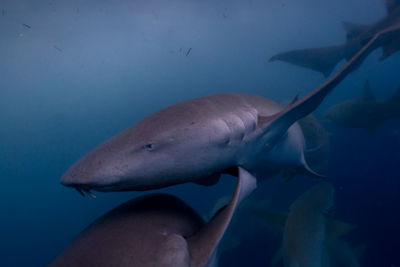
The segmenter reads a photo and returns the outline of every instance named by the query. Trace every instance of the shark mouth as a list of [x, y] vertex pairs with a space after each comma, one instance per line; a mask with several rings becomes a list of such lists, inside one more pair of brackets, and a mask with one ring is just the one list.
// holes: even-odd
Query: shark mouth
[[91, 189], [86, 188], [83, 186], [75, 186], [75, 188], [82, 197], [85, 197], [85, 193], [92, 198], [96, 198], [96, 195], [93, 194], [90, 190]]

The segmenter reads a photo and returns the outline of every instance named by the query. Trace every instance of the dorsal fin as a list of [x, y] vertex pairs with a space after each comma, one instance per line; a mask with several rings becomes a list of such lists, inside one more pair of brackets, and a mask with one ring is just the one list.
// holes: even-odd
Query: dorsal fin
[[364, 85], [363, 91], [359, 97], [360, 100], [366, 101], [370, 101], [375, 100], [375, 98], [372, 92], [372, 90], [369, 81], [367, 80]]
[[253, 191], [256, 187], [256, 180], [252, 175], [239, 166], [239, 171], [238, 182], [232, 198], [229, 204], [218, 211], [211, 221], [206, 224], [199, 232], [192, 236], [187, 238], [191, 259], [191, 266], [205, 266], [211, 258], [215, 255], [217, 247], [225, 232], [239, 203]]
[[386, 10], [387, 8], [387, 13], [390, 14], [397, 8], [400, 6], [400, 0], [385, 0]]
[[347, 41], [352, 40], [358, 37], [369, 28], [370, 28], [370, 25], [360, 24], [353, 23], [351, 22], [343, 21], [341, 22], [343, 27], [346, 32], [346, 39], [349, 40]]
[[383, 44], [381, 43], [388, 38], [392, 38], [393, 35], [399, 34], [400, 30], [400, 23], [399, 23], [379, 32], [372, 38], [336, 73], [329, 79], [317, 88], [291, 106], [286, 108], [277, 114], [262, 127], [262, 135], [263, 141], [267, 147], [271, 148], [275, 146], [276, 144], [287, 131], [291, 125], [292, 125], [298, 120], [306, 116], [315, 110], [329, 93], [345, 78], [359, 66], [369, 54]]

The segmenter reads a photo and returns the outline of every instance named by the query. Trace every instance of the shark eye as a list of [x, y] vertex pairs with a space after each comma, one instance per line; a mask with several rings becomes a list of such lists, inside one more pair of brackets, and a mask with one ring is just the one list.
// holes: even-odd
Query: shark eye
[[154, 149], [154, 144], [152, 143], [148, 143], [150, 144], [146, 144], [144, 147], [145, 150], [150, 151]]

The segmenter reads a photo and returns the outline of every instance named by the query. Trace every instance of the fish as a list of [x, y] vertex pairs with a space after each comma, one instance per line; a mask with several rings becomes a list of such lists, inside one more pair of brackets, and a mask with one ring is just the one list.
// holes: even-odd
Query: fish
[[335, 219], [328, 215], [329, 210], [333, 207], [334, 197], [334, 189], [332, 185], [326, 182], [322, 182], [310, 188], [293, 202], [288, 213], [279, 211], [252, 209], [251, 214], [268, 222], [274, 230], [280, 232], [283, 236], [282, 248], [278, 250], [271, 262], [271, 266], [277, 266], [282, 259], [286, 266], [310, 267], [314, 266], [349, 267], [359, 267], [359, 258], [366, 247], [364, 244], [357, 248], [352, 248], [347, 241], [343, 240], [343, 237], [353, 232], [357, 227], [356, 225]]
[[48, 266], [53, 267], [74, 266], [78, 267], [83, 266], [144, 266], [183, 267], [217, 266], [218, 257], [217, 252], [218, 246], [232, 218], [237, 207], [242, 200], [255, 189], [255, 182], [250, 175], [242, 175], [243, 179], [238, 180], [235, 191], [229, 203], [218, 210], [212, 218], [206, 223], [201, 216], [183, 201], [173, 195], [165, 194], [150, 194], [139, 197], [126, 202], [97, 219], [77, 236]]
[[400, 31], [400, 25], [378, 33], [350, 60], [333, 76], [309, 94], [300, 99], [296, 97], [285, 108], [271, 100], [260, 96], [245, 94], [217, 94], [191, 99], [162, 109], [146, 117], [98, 146], [73, 164], [61, 177], [61, 184], [88, 193], [92, 190], [105, 192], [114, 191], [139, 191], [156, 189], [191, 182], [203, 185], [215, 185], [222, 174], [229, 174], [237, 177], [240, 173], [237, 169], [242, 168], [256, 179], [262, 180], [270, 178], [289, 170], [317, 177], [322, 177], [307, 165], [304, 155], [304, 137], [297, 121], [308, 115], [317, 108], [328, 94], [380, 43]]
[[60, 52], [64, 51], [63, 50], [57, 46], [55, 45], [53, 45], [53, 48]]
[[186, 55], [187, 57], [190, 53], [192, 49], [193, 48], [189, 48], [186, 53]]
[[325, 266], [327, 254], [324, 244], [326, 232], [326, 219], [325, 215], [333, 205], [333, 199], [334, 191], [333, 186], [327, 183], [322, 183], [313, 187], [299, 197], [291, 206], [285, 225], [283, 235], [283, 254], [285, 266], [312, 267], [318, 267]]
[[31, 26], [27, 24], [23, 23], [22, 25], [27, 28], [31, 29]]
[[[348, 60], [355, 55], [360, 48], [377, 33], [400, 23], [400, 0], [385, 0], [387, 15], [375, 23], [364, 25], [356, 24], [349, 22], [342, 22], [343, 27], [346, 32], [346, 42], [343, 44], [324, 47], [304, 49], [294, 50], [276, 54], [269, 59], [270, 62], [277, 61], [281, 61], [285, 62], [306, 68], [322, 73], [327, 78], [340, 60], [344, 59]], [[383, 60], [400, 50], [400, 34], [396, 34], [390, 38], [388, 38], [381, 43], [379, 47], [383, 47], [383, 53], [380, 60]]]
[[373, 135], [379, 127], [381, 125], [386, 121], [391, 119], [400, 118], [400, 86], [394, 95], [386, 99], [376, 99], [372, 91], [369, 81], [366, 81], [361, 95], [354, 99], [347, 100], [332, 106], [323, 113], [323, 122], [330, 124], [348, 128], [359, 128], [365, 130], [366, 133]]

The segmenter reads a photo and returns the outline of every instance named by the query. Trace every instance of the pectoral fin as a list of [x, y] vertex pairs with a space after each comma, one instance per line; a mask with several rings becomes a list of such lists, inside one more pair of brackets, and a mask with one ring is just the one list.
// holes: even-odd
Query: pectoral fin
[[188, 238], [189, 249], [191, 257], [191, 266], [205, 266], [212, 258], [215, 255], [217, 247], [223, 236], [232, 218], [232, 217], [240, 202], [250, 194], [256, 187], [256, 178], [244, 169], [238, 166], [238, 182], [232, 198], [228, 205], [220, 209], [208, 223], [198, 232], [194, 235]]
[[290, 51], [277, 54], [270, 58], [270, 62], [278, 60], [290, 63], [299, 66], [311, 69], [322, 73], [326, 77], [328, 77], [336, 65], [340, 60], [344, 58], [345, 54], [345, 45], [339, 45], [337, 46], [333, 46], [317, 48], [303, 49]]

